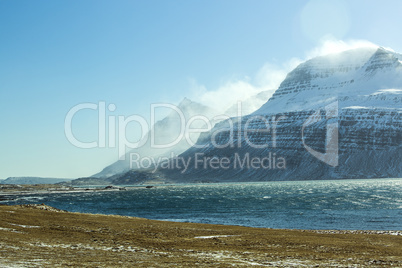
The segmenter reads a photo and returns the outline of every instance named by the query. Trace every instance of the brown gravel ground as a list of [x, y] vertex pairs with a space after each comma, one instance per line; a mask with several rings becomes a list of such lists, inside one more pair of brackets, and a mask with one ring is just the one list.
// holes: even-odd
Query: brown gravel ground
[[181, 223], [150, 220], [140, 218], [74, 213], [60, 211], [44, 205], [25, 205], [21, 206], [0, 206], [0, 267], [239, 267], [253, 267], [264, 266], [287, 267], [402, 267], [402, 232], [322, 231], [283, 230], [189, 223]]

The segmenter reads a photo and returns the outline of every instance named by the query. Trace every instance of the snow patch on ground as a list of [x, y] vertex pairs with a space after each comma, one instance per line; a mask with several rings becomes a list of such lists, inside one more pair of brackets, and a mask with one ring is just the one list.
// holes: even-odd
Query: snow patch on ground
[[14, 226], [17, 226], [25, 228], [39, 228], [42, 226], [36, 226], [26, 225], [22, 225], [10, 223], [7, 223]]
[[0, 227], [0, 231], [7, 231], [17, 233], [23, 233], [15, 229], [9, 228]]
[[215, 238], [226, 237], [239, 236], [241, 235], [216, 235], [212, 236], [198, 236], [193, 238], [202, 239], [206, 239]]

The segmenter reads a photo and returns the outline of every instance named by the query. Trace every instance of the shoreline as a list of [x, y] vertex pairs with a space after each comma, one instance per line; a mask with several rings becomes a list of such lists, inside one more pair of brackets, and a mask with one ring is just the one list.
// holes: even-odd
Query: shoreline
[[[31, 202], [31, 197], [35, 199], [42, 196], [47, 196], [51, 198], [54, 194], [63, 194], [68, 198], [68, 194], [85, 193], [105, 193], [118, 192], [123, 190], [128, 191], [140, 189], [140, 191], [153, 191], [146, 188], [165, 188], [181, 186], [182, 187], [190, 187], [194, 186], [185, 184], [181, 185], [135, 185], [117, 186], [111, 185], [76, 187], [62, 185], [46, 184], [37, 184], [35, 185], [0, 185], [0, 205], [18, 205]], [[269, 226], [271, 225], [243, 225], [236, 223], [221, 223], [217, 222], [216, 224], [224, 224], [228, 226], [231, 224], [234, 226], [241, 226], [253, 228], [267, 228], [281, 230], [296, 230], [317, 232], [324, 233], [353, 234], [351, 233], [382, 234], [387, 234], [401, 236], [402, 234], [402, 230], [399, 225], [394, 228], [383, 228], [379, 225], [373, 226], [379, 228], [367, 228], [364, 226], [359, 225], [342, 227], [342, 225], [332, 226], [326, 226], [330, 228], [312, 228], [306, 225], [297, 227], [299, 226], [294, 225], [290, 227], [281, 225]], [[188, 221], [184, 220], [178, 221], [172, 220], [172, 222], [193, 223], [202, 223], [202, 221]], [[84, 210], [72, 210], [78, 213], [88, 213]], [[152, 218], [149, 220], [158, 220], [165, 221], [164, 218]], [[208, 186], [211, 184], [199, 184], [202, 186]], [[44, 201], [35, 201], [36, 204]], [[99, 213], [108, 213], [106, 210]], [[214, 224], [212, 220], [208, 224]], [[98, 214], [101, 215], [112, 215], [110, 214]], [[72, 208], [64, 208], [68, 210]]]
[[16, 196], [48, 194], [71, 193], [97, 192], [111, 192], [125, 190], [130, 187], [107, 186], [103, 186], [98, 188], [92, 187], [77, 187], [63, 186], [48, 184], [39, 184], [35, 185], [0, 185], [0, 200], [8, 196]]
[[322, 267], [330, 265], [339, 267], [362, 266], [402, 266], [402, 231], [367, 231], [272, 229], [222, 225], [160, 221], [125, 216], [77, 213], [63, 211], [42, 204], [40, 205], [0, 205], [0, 264], [9, 267], [27, 266], [32, 267], [74, 266], [97, 267], [119, 266], [124, 267], [172, 267], [176, 266], [187, 267], [225, 267], [232, 265], [247, 267], [252, 266], [290, 267], [299, 266], [313, 266]]

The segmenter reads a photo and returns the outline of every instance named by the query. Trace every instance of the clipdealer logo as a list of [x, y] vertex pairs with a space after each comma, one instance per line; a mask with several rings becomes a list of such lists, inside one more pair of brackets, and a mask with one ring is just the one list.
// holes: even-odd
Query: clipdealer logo
[[[286, 162], [284, 158], [266, 150], [271, 143], [272, 148], [277, 148], [277, 128], [280, 121], [286, 119], [286, 115], [275, 115], [271, 116], [251, 115], [243, 118], [241, 112], [241, 102], [238, 103], [238, 115], [234, 117], [226, 115], [218, 115], [212, 118], [201, 115], [197, 115], [187, 118], [181, 109], [177, 106], [166, 103], [151, 104], [150, 123], [144, 117], [135, 114], [130, 116], [116, 115], [109, 115], [117, 109], [113, 103], [108, 105], [104, 102], [97, 103], [82, 103], [71, 108], [65, 117], [64, 128], [66, 138], [74, 146], [85, 149], [96, 148], [118, 148], [119, 160], [127, 160], [132, 168], [138, 169], [143, 168], [156, 170], [157, 168], [172, 167], [177, 168], [181, 165], [183, 171], [189, 169], [191, 161], [193, 168], [226, 169], [230, 168], [275, 169], [286, 169]], [[301, 133], [303, 147], [316, 158], [332, 167], [338, 166], [338, 102], [334, 102], [316, 111], [302, 124]], [[216, 149], [231, 148], [246, 146], [255, 149], [261, 149], [264, 155], [252, 156], [248, 152], [241, 154], [234, 152], [231, 156], [211, 157], [198, 153], [191, 157], [183, 158], [173, 154], [160, 156], [140, 154], [134, 152], [126, 153], [127, 149], [133, 149], [140, 148], [145, 145], [157, 149], [163, 149], [167, 152], [183, 141], [187, 142], [188, 147], [201, 148], [211, 146]], [[154, 141], [158, 133], [155, 133], [156, 113], [157, 108], [169, 109], [178, 116], [179, 126], [179, 132], [172, 141], [164, 144], [158, 144]], [[96, 112], [98, 117], [98, 138], [90, 142], [81, 141], [73, 133], [73, 119], [78, 116], [82, 110], [91, 110]], [[307, 144], [305, 129], [322, 120], [326, 120], [325, 152], [320, 152], [315, 150]], [[130, 141], [127, 136], [127, 127], [134, 124], [139, 125], [140, 138], [134, 142]], [[208, 144], [200, 144], [190, 138], [192, 133], [200, 134], [204, 132], [210, 132], [210, 139]], [[225, 126], [214, 128], [213, 122], [225, 121]], [[255, 142], [252, 138], [266, 136], [262, 143]], [[204, 127], [193, 127], [196, 121], [203, 123]], [[220, 143], [221, 134], [228, 135], [226, 140]], [[320, 116], [323, 109], [325, 113], [325, 117]]]
[[[201, 115], [195, 115], [187, 118], [181, 109], [177, 106], [167, 103], [161, 103], [151, 104], [150, 120], [149, 124], [144, 117], [136, 114], [128, 116], [118, 115], [107, 115], [107, 112], [115, 112], [116, 106], [110, 103], [107, 107], [105, 102], [99, 102], [98, 104], [92, 103], [85, 103], [79, 104], [70, 109], [66, 115], [64, 123], [64, 129], [67, 140], [73, 145], [79, 148], [87, 149], [96, 148], [118, 148], [119, 158], [125, 161], [127, 149], [137, 149], [147, 144], [150, 148], [157, 149], [169, 149], [184, 141], [186, 142], [189, 147], [202, 148], [204, 145], [197, 144], [197, 140], [193, 140], [191, 134], [199, 134], [211, 131], [211, 145], [218, 149], [240, 147], [244, 144], [252, 148], [259, 149], [267, 148], [270, 144], [260, 144], [253, 142], [251, 133], [267, 133], [271, 135], [271, 144], [274, 149], [276, 146], [276, 130], [278, 122], [286, 117], [273, 115], [270, 119], [260, 115], [248, 116], [244, 123], [242, 120], [241, 107], [241, 102], [238, 103], [238, 111], [237, 115], [233, 117], [223, 114], [217, 115], [211, 118]], [[160, 108], [169, 109], [177, 115], [179, 133], [174, 134], [171, 141], [161, 144], [156, 142], [156, 138], [158, 134], [154, 127], [156, 120], [156, 109]], [[98, 121], [97, 128], [98, 135], [95, 141], [85, 142], [76, 137], [73, 130], [73, 121], [83, 110], [92, 110], [97, 112]], [[135, 142], [130, 141], [127, 136], [127, 127], [137, 124], [140, 138]], [[223, 133], [229, 133], [229, 139], [223, 143], [219, 143], [219, 136]], [[222, 122], [227, 123], [226, 126], [213, 129], [214, 122]], [[204, 127], [197, 127], [197, 123], [201, 122]], [[257, 121], [260, 125], [256, 126]]]

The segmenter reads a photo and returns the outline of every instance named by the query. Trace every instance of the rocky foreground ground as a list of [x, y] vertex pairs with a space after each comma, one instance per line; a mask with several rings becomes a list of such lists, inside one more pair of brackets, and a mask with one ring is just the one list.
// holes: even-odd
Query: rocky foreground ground
[[43, 205], [24, 205], [20, 206], [0, 206], [0, 267], [231, 267], [235, 266], [250, 267], [266, 266], [287, 267], [384, 267], [388, 266], [402, 267], [402, 232], [398, 231], [389, 232], [363, 231], [318, 231], [284, 230], [201, 224], [157, 221], [131, 217], [85, 214], [66, 212]]

